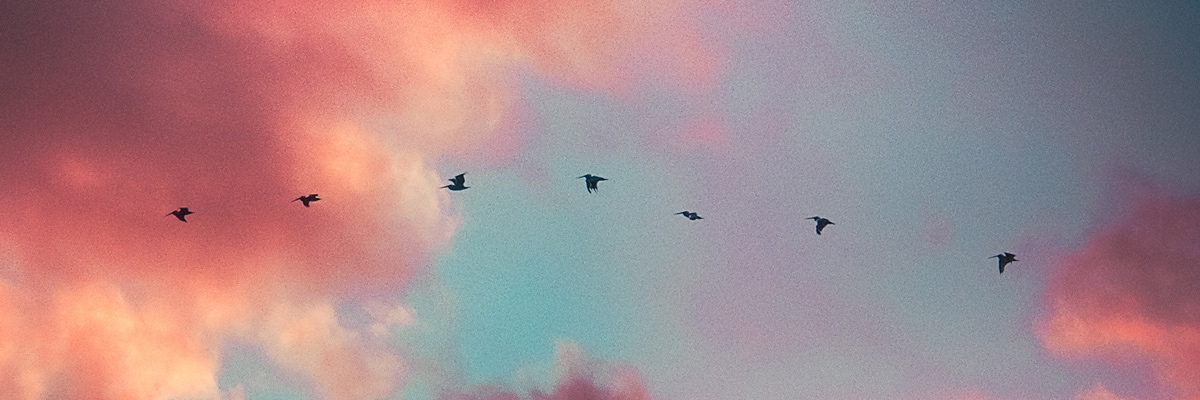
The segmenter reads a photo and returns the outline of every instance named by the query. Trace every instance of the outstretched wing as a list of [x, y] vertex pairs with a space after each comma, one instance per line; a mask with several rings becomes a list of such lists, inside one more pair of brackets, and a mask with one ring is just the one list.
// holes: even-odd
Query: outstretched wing
[[459, 186], [463, 185], [465, 182], [465, 173], [464, 173], [457, 175], [450, 181], [455, 184], [453, 185]]

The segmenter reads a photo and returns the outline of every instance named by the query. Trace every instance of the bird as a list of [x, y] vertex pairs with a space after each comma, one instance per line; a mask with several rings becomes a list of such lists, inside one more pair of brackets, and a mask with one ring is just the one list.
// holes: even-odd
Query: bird
[[1006, 252], [1004, 253], [989, 257], [987, 258], [998, 258], [999, 266], [999, 273], [1002, 274], [1006, 266], [1011, 263], [1019, 260], [1015, 259], [1016, 255], [1011, 253]]
[[310, 202], [319, 201], [318, 194], [310, 194], [306, 196], [302, 196], [295, 199], [291, 202], [299, 201], [303, 202], [302, 203], [304, 207], [309, 207]]
[[704, 219], [701, 217], [696, 213], [687, 211], [681, 211], [683, 212], [675, 213], [675, 215], [682, 215], [690, 220], [693, 220]]
[[590, 194], [595, 190], [598, 190], [597, 186], [598, 182], [607, 180], [608, 179], [598, 176], [596, 176], [589, 174], [576, 178], [585, 178], [585, 184], [587, 189]]
[[185, 218], [185, 216], [195, 213], [190, 211], [187, 207], [182, 207], [163, 216], [168, 216], [173, 215], [181, 221], [186, 223], [187, 221]]
[[466, 189], [470, 187], [464, 186], [465, 182], [465, 173], [456, 175], [453, 179], [448, 179], [453, 185], [446, 185], [441, 188], [446, 188], [452, 191], [460, 191]]
[[825, 218], [822, 218], [818, 216], [813, 216], [815, 217], [805, 218], [816, 221], [816, 232], [819, 236], [822, 231], [827, 225], [831, 225], [836, 224]]

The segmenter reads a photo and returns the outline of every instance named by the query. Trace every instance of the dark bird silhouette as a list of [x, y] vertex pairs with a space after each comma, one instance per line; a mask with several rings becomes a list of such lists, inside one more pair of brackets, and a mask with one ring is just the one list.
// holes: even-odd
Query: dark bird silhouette
[[690, 220], [693, 220], [704, 219], [701, 217], [696, 213], [687, 211], [681, 211], [683, 212], [675, 213], [675, 215], [682, 215]]
[[585, 184], [587, 189], [590, 194], [595, 190], [598, 190], [597, 186], [598, 182], [608, 180], [605, 178], [591, 175], [589, 174], [584, 175], [577, 178], [585, 178]]
[[293, 200], [292, 202], [298, 201], [302, 201], [303, 206], [309, 207], [310, 202], [319, 201], [318, 194], [311, 194], [306, 196], [302, 196], [298, 198]]
[[167, 216], [174, 215], [178, 219], [183, 222], [187, 222], [188, 221], [184, 218], [188, 215], [195, 213], [190, 211], [187, 207], [182, 207], [163, 216]]
[[457, 175], [452, 179], [448, 179], [453, 184], [441, 187], [446, 188], [452, 191], [460, 191], [466, 189], [470, 187], [464, 186], [465, 182], [465, 173]]
[[1005, 252], [1006, 253], [996, 255], [988, 258], [998, 258], [999, 266], [999, 273], [1001, 274], [1004, 272], [1006, 265], [1019, 260], [1015, 259], [1016, 255], [1011, 253]]
[[822, 218], [818, 216], [813, 216], [815, 217], [805, 218], [816, 221], [816, 232], [819, 236], [821, 234], [823, 229], [828, 225], [832, 225], [836, 224], [825, 218]]

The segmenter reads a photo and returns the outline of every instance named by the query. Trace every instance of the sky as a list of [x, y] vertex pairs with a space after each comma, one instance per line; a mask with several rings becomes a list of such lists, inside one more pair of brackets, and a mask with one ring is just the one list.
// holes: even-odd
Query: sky
[[[0, 362], [0, 399], [122, 399], [689, 400], [693, 399], [1136, 400], [1200, 399], [1200, 151], [1200, 3], [1135, 1], [658, 0], [162, 1], [52, 1], [0, 3]], [[465, 172], [467, 191], [445, 191], [446, 179]], [[989, 255], [1018, 254], [1002, 275]], [[584, 188], [583, 174], [606, 177], [594, 194]], [[181, 206], [194, 211], [185, 224], [165, 214]], [[312, 192], [322, 197], [307, 208], [291, 200]], [[811, 215], [835, 221], [818, 236]], [[686, 209], [705, 218], [692, 221], [675, 214]]]

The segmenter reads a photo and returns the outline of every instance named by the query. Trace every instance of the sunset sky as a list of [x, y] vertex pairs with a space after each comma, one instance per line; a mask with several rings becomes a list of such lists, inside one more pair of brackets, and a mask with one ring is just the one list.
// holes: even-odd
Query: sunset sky
[[[366, 0], [50, 1], [0, 3], [0, 359], [0, 399], [809, 400], [1200, 400], [1200, 3], [1192, 1], [682, 0]], [[993, 255], [1008, 251], [1020, 259], [999, 275]], [[453, 192], [439, 188], [464, 171], [470, 190]], [[180, 206], [196, 212], [185, 223], [164, 215]], [[583, 174], [604, 176], [595, 194], [585, 190]], [[291, 199], [311, 193], [323, 198], [307, 209]], [[835, 221], [818, 237], [809, 216]], [[696, 211], [702, 221], [673, 214]]]

